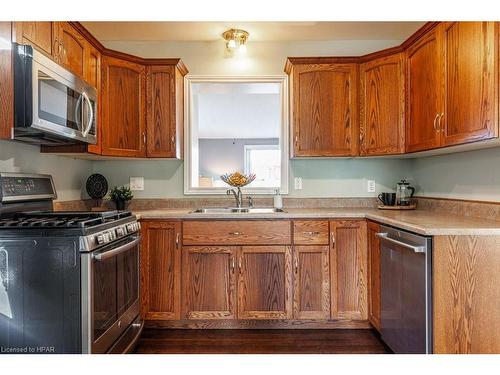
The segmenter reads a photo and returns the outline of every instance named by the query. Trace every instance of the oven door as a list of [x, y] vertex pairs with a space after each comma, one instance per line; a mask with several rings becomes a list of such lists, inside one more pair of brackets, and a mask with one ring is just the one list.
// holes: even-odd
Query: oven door
[[92, 253], [84, 254], [82, 262], [82, 322], [83, 344], [82, 348], [84, 353], [106, 353], [123, 333], [133, 322], [138, 317], [140, 309], [139, 300], [139, 270], [140, 236], [130, 236], [125, 239], [102, 248]]
[[33, 52], [31, 58], [28, 51], [24, 57], [25, 66], [23, 73], [16, 75], [16, 85], [22, 84], [23, 80], [19, 79], [24, 75], [24, 87], [27, 92], [25, 93], [27, 102], [23, 108], [16, 108], [16, 110], [25, 114], [17, 113], [17, 118], [25, 118], [21, 125], [16, 122], [16, 134], [20, 138], [38, 134], [50, 134], [61, 139], [67, 140], [67, 143], [96, 143], [97, 131], [96, 125], [97, 121], [97, 93], [96, 89], [74, 74], [54, 62], [36, 50], [24, 50]]

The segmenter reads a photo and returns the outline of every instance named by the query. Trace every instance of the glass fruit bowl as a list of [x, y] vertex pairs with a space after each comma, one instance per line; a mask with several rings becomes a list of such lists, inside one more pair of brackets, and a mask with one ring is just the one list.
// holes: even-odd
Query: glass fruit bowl
[[233, 187], [240, 188], [241, 188], [249, 184], [255, 180], [256, 176], [255, 174], [251, 174], [245, 175], [238, 172], [233, 172], [235, 173], [227, 173], [221, 176], [221, 180]]

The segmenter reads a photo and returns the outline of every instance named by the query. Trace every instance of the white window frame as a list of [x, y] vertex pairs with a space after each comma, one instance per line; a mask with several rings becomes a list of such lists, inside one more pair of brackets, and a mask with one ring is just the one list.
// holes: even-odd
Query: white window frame
[[[192, 92], [192, 85], [196, 83], [280, 83], [281, 109], [281, 127], [279, 145], [281, 152], [281, 183], [280, 190], [281, 194], [288, 194], [289, 190], [289, 150], [288, 85], [288, 77], [279, 75], [273, 76], [213, 76], [189, 75], [185, 77], [184, 94], [184, 101], [185, 105], [184, 114], [184, 192], [185, 195], [218, 195], [226, 194], [226, 190], [230, 187], [197, 187], [193, 186], [192, 165], [193, 153], [198, 151], [192, 149], [191, 131], [193, 115]], [[259, 188], [243, 188], [242, 191], [246, 194], [258, 195], [261, 194], [274, 194], [276, 188]]]

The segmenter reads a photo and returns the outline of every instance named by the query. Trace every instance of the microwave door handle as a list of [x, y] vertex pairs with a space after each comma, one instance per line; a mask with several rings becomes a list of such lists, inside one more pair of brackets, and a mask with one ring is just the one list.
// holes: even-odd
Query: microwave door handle
[[[80, 130], [80, 126], [83, 126], [83, 110], [80, 114], [80, 118], [78, 115], [79, 109], [81, 107], [81, 103], [83, 98], [83, 95], [82, 95], [78, 98], [75, 110], [74, 118], [77, 125]], [[83, 129], [82, 130], [83, 132]]]
[[388, 237], [388, 233], [376, 233], [376, 236], [382, 240], [384, 240], [392, 243], [412, 250], [416, 253], [422, 253], [426, 251], [426, 247], [424, 246], [418, 246], [412, 245], [402, 241]]
[[98, 261], [103, 261], [119, 254], [125, 252], [138, 245], [141, 238], [137, 237], [134, 240], [116, 248], [100, 253], [93, 255], [93, 259], [97, 260]]
[[88, 96], [84, 91], [82, 94], [82, 96], [86, 101], [87, 102], [90, 113], [90, 114], [87, 126], [83, 131], [82, 133], [83, 137], [87, 137], [87, 136], [89, 133], [92, 126], [93, 121], [94, 117], [94, 112], [92, 104]]

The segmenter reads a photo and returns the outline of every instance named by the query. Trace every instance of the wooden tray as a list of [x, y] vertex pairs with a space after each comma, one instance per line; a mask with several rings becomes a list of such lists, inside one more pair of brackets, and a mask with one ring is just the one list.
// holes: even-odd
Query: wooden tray
[[387, 210], [412, 210], [416, 209], [416, 203], [405, 206], [397, 206], [399, 205], [392, 206], [380, 205], [379, 204], [378, 209]]

